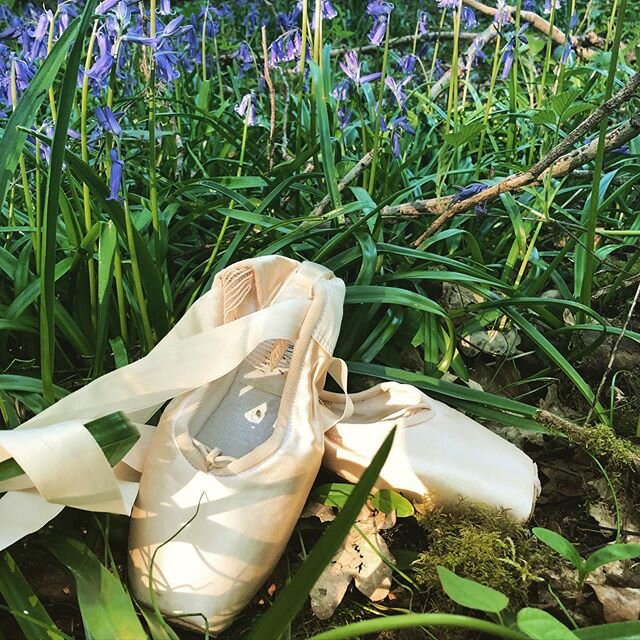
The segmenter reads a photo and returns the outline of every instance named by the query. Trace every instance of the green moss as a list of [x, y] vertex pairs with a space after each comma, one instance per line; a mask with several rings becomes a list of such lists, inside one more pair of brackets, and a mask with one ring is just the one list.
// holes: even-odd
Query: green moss
[[570, 443], [583, 448], [601, 462], [605, 462], [607, 467], [613, 470], [640, 470], [640, 448], [627, 440], [618, 436], [608, 425], [600, 424], [593, 426], [580, 426], [541, 410], [538, 415], [540, 421], [558, 434], [566, 436]]
[[526, 604], [529, 587], [535, 582], [541, 582], [549, 569], [557, 564], [557, 560], [533, 538], [527, 528], [514, 522], [504, 513], [496, 512], [487, 508], [467, 505], [456, 513], [445, 513], [439, 510], [418, 517], [426, 535], [426, 549], [414, 564], [416, 580], [425, 590], [429, 610], [452, 611], [457, 607], [442, 591], [435, 567], [441, 565], [462, 576], [499, 590], [509, 597], [512, 609]]

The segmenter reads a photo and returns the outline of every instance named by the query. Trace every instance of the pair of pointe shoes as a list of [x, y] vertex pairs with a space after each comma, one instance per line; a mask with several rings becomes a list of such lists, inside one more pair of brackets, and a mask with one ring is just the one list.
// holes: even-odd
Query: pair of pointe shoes
[[392, 428], [397, 428], [394, 444], [376, 486], [394, 489], [411, 499], [450, 509], [463, 499], [509, 510], [515, 520], [527, 520], [540, 490], [535, 465], [522, 451], [469, 418], [408, 385], [386, 382], [358, 394], [324, 392], [325, 377], [330, 375], [346, 390], [346, 365], [332, 356], [342, 320], [344, 284], [326, 269], [316, 264], [272, 256], [242, 261], [217, 274], [211, 291], [204, 295], [147, 358], [155, 357], [143, 394], [151, 394], [148, 402], [162, 400], [163, 377], [180, 377], [164, 384], [164, 389], [185, 389], [167, 405], [146, 453], [137, 500], [133, 509], [129, 543], [129, 579], [134, 595], [143, 605], [152, 606], [151, 592], [160, 611], [190, 628], [218, 633], [230, 625], [274, 569], [298, 519], [321, 464], [352, 483], [357, 481]]

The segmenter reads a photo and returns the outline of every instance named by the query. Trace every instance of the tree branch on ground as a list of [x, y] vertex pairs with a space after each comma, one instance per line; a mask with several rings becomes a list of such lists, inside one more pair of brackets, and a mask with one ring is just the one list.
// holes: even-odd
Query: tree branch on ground
[[[427, 230], [414, 244], [418, 245], [441, 228], [451, 217], [487, 203], [504, 193], [521, 191], [524, 187], [540, 185], [550, 175], [555, 178], [563, 177], [596, 158], [598, 143], [598, 137], [590, 142], [560, 157], [549, 167], [537, 176], [529, 170], [507, 177], [493, 185], [468, 198], [461, 200], [453, 196], [423, 200], [387, 207], [381, 212], [384, 217], [408, 216], [413, 217], [431, 214], [439, 215]], [[622, 146], [640, 134], [640, 114], [637, 114], [608, 133], [605, 139], [605, 151], [610, 151]]]

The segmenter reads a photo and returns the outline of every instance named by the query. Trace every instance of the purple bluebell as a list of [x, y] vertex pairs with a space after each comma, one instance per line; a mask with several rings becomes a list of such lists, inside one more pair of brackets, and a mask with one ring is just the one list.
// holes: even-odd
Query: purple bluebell
[[158, 9], [157, 10], [160, 15], [171, 15], [173, 12], [171, 8], [171, 5], [170, 0], [160, 0], [160, 5]]
[[487, 56], [483, 49], [483, 48], [486, 43], [483, 39], [479, 39], [477, 42], [473, 52], [473, 58], [471, 61], [472, 66], [476, 66], [486, 61], [487, 60]]
[[253, 92], [245, 94], [240, 103], [234, 107], [235, 112], [245, 119], [246, 124], [253, 127], [256, 123], [256, 118]]
[[110, 193], [107, 200], [113, 200], [118, 201], [122, 200], [119, 194], [123, 178], [124, 162], [119, 157], [118, 151], [115, 147], [110, 150], [111, 165], [110, 178]]
[[476, 17], [475, 12], [469, 7], [463, 4], [461, 15], [461, 19], [462, 23], [466, 29], [471, 29], [477, 27], [479, 23]]
[[523, 2], [522, 9], [526, 11], [536, 11], [537, 7], [537, 3], [536, 0], [524, 0]]
[[278, 66], [283, 63], [296, 60], [300, 57], [302, 45], [301, 31], [296, 28], [283, 34], [273, 41], [268, 50], [268, 65], [273, 68]]
[[388, 75], [385, 79], [385, 84], [391, 91], [400, 109], [404, 110], [407, 97], [404, 87], [412, 80], [412, 76], [408, 76], [404, 78], [399, 82], [395, 81], [392, 76]]
[[349, 92], [351, 85], [350, 81], [347, 79], [342, 79], [336, 83], [334, 87], [331, 91], [331, 95], [337, 102], [346, 101], [349, 96]]
[[418, 58], [415, 54], [407, 54], [400, 59], [399, 63], [399, 67], [402, 72], [407, 75], [412, 74], [415, 68]]
[[530, 23], [523, 24], [517, 34], [514, 33], [509, 39], [504, 49], [502, 63], [503, 61], [503, 70], [501, 76], [503, 80], [507, 79], [511, 71], [513, 65], [516, 48], [519, 42], [526, 44], [529, 42], [524, 34]]
[[401, 159], [401, 135], [403, 131], [411, 135], [415, 135], [416, 132], [410, 124], [406, 116], [402, 115], [395, 118], [387, 125], [383, 117], [381, 117], [381, 130], [384, 131], [391, 130], [391, 139], [392, 153], [397, 159]]
[[344, 61], [340, 61], [339, 64], [344, 73], [357, 85], [362, 85], [375, 80], [381, 77], [381, 73], [378, 72], [364, 75], [361, 75], [361, 65], [356, 51], [347, 51], [344, 55]]
[[[337, 12], [332, 4], [331, 0], [322, 0], [321, 7], [321, 16], [323, 20], [331, 20], [337, 16]], [[312, 24], [314, 28], [317, 20], [316, 12], [314, 8], [312, 20]]]
[[103, 15], [109, 11], [121, 1], [119, 0], [103, 0], [103, 2], [99, 3], [96, 8], [95, 11], [96, 14]]
[[460, 0], [437, 0], [438, 7], [442, 9], [455, 9], [458, 7], [459, 1]]
[[348, 125], [352, 119], [353, 115], [352, 111], [345, 105], [341, 105], [337, 111], [337, 117], [339, 125], [343, 131]]
[[389, 17], [394, 8], [393, 4], [384, 0], [371, 0], [367, 6], [367, 13], [374, 18], [374, 23], [368, 35], [370, 42], [376, 46], [380, 46], [384, 41], [387, 33]]
[[506, 0], [497, 0], [496, 13], [493, 20], [494, 23], [499, 26], [504, 25], [508, 23], [510, 14], [509, 7], [506, 2]]
[[122, 135], [122, 129], [117, 120], [115, 115], [108, 106], [103, 107], [97, 106], [95, 112], [98, 123], [103, 130], [103, 131], [108, 132], [118, 137]]
[[429, 15], [425, 10], [420, 10], [418, 13], [417, 28], [417, 32], [419, 36], [425, 35], [428, 31], [428, 25]]
[[451, 202], [460, 202], [476, 195], [487, 189], [489, 186], [481, 183], [473, 183], [465, 187], [456, 186], [454, 187], [458, 192], [451, 197]]
[[33, 61], [46, 57], [47, 51], [47, 44], [49, 28], [50, 23], [53, 22], [53, 13], [49, 10], [45, 10], [40, 16], [34, 30], [28, 33], [31, 38], [31, 46], [26, 56], [28, 60]]
[[569, 30], [573, 32], [577, 27], [579, 22], [579, 18], [578, 13], [574, 11], [571, 15], [569, 25]]
[[252, 2], [245, 16], [245, 20], [246, 32], [247, 37], [253, 34], [256, 30], [260, 21], [260, 14], [258, 10], [257, 2]]
[[254, 56], [252, 51], [246, 41], [242, 41], [234, 55], [234, 58], [238, 61], [239, 65], [240, 75], [242, 75], [248, 71], [252, 67], [254, 63]]
[[561, 0], [545, 0], [544, 7], [544, 12], [545, 14], [549, 14], [551, 13], [553, 9], [559, 10], [561, 7]]
[[90, 78], [91, 84], [94, 90], [100, 90], [106, 88], [109, 81], [109, 77], [114, 61], [113, 56], [109, 53], [105, 52], [99, 56], [91, 67], [85, 71], [86, 75]]

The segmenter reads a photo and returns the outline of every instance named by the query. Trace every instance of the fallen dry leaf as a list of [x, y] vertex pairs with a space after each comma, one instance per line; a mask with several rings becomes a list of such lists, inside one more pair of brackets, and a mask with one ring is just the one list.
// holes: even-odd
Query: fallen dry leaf
[[590, 584], [602, 606], [604, 618], [607, 623], [618, 622], [631, 621], [640, 619], [640, 589], [636, 588], [619, 588], [604, 584]]
[[312, 610], [319, 619], [329, 619], [342, 600], [352, 580], [359, 591], [373, 601], [383, 600], [388, 594], [391, 586], [391, 569], [380, 556], [384, 556], [390, 563], [395, 561], [379, 531], [392, 527], [395, 523], [395, 514], [384, 514], [364, 506], [356, 522], [359, 532], [354, 526], [343, 543], [310, 592]]
[[300, 517], [302, 518], [311, 517], [317, 517], [322, 522], [329, 522], [334, 520], [336, 516], [333, 510], [330, 506], [319, 503], [309, 499]]
[[498, 356], [509, 356], [514, 354], [521, 341], [519, 334], [515, 329], [512, 328], [506, 331], [492, 330], [482, 330], [473, 332], [465, 336], [461, 339], [460, 346], [462, 353], [469, 356], [474, 356], [481, 352], [487, 354]]

